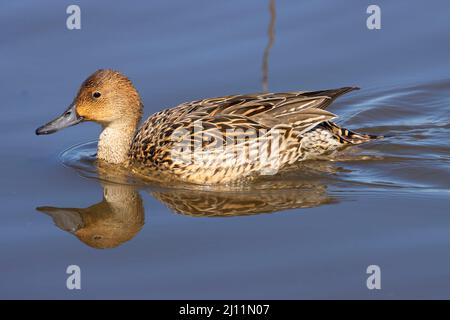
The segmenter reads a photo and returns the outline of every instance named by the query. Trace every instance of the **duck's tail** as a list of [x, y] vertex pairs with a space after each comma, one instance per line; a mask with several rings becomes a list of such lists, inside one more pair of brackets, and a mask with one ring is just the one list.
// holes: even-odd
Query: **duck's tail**
[[372, 135], [368, 134], [363, 134], [355, 132], [345, 128], [343, 128], [330, 121], [326, 121], [321, 124], [322, 125], [333, 133], [337, 140], [338, 139], [340, 143], [345, 144], [360, 144], [374, 140], [383, 138], [383, 136]]

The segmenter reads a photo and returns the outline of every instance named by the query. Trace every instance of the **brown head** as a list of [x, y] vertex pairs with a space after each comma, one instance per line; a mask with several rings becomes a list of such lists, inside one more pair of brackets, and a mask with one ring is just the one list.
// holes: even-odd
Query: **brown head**
[[98, 123], [105, 127], [111, 124], [122, 123], [126, 125], [136, 127], [140, 120], [142, 115], [142, 105], [139, 94], [130, 80], [119, 72], [107, 69], [101, 69], [89, 76], [82, 84], [74, 100], [68, 109], [59, 117], [36, 130], [36, 134], [50, 134], [62, 129], [79, 123], [83, 121], [93, 121]]

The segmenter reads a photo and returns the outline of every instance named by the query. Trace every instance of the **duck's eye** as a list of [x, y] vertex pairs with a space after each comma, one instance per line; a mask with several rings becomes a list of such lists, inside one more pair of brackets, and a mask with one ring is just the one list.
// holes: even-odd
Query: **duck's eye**
[[99, 98], [101, 95], [101, 93], [97, 91], [95, 92], [91, 95], [95, 98]]

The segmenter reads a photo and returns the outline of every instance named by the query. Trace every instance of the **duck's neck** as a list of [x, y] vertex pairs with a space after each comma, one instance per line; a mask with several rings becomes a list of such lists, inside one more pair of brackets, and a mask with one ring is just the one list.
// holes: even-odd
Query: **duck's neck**
[[128, 155], [130, 148], [138, 123], [134, 121], [131, 123], [125, 122], [113, 123], [103, 126], [103, 131], [101, 132], [98, 144], [97, 158], [113, 164], [117, 164], [126, 163], [128, 159]]

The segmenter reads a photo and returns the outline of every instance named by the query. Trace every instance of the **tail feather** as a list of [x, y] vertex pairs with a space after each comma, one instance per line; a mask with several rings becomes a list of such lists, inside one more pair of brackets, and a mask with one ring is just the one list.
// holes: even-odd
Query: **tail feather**
[[340, 127], [331, 121], [321, 123], [324, 127], [330, 130], [339, 141], [340, 143], [347, 144], [359, 144], [378, 139], [383, 138], [382, 136], [371, 135], [358, 133], [345, 128]]
[[346, 86], [348, 87], [343, 87], [336, 89], [325, 90], [313, 91], [307, 92], [308, 96], [327, 96], [333, 99], [333, 100], [340, 96], [344, 94], [355, 90], [359, 90], [361, 88], [354, 86]]
[[344, 87], [336, 89], [306, 92], [302, 95], [313, 98], [314, 97], [326, 97], [329, 98], [323, 102], [318, 108], [324, 109], [326, 108], [335, 100], [340, 96], [352, 91], [357, 90], [361, 89], [360, 88], [355, 86], [352, 87], [348, 86], [349, 87]]

